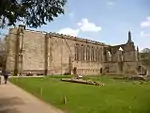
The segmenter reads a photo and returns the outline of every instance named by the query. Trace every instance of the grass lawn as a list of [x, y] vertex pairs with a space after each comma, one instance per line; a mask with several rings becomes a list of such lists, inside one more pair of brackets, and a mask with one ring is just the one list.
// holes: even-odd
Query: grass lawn
[[[53, 105], [69, 113], [150, 113], [150, 83], [139, 84], [138, 82], [118, 80], [116, 80], [106, 77], [91, 77], [91, 79], [104, 82], [106, 86], [102, 87], [89, 85], [70, 83], [60, 81], [60, 77], [46, 77], [44, 78], [11, 78], [11, 82], [15, 84], [36, 96]], [[63, 102], [63, 96], [67, 96], [67, 103], [66, 106]], [[42, 86], [43, 95], [41, 97], [40, 93], [40, 90]]]

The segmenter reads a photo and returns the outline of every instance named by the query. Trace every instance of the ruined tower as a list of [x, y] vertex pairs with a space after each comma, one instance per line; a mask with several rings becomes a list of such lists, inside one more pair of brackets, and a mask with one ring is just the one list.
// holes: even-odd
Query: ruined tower
[[127, 43], [132, 43], [131, 31], [129, 31], [128, 34], [128, 39]]

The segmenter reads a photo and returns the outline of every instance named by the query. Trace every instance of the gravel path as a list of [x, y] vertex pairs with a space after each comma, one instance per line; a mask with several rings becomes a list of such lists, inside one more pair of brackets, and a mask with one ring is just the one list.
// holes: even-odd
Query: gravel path
[[9, 84], [0, 84], [0, 113], [64, 113], [64, 112], [46, 103], [42, 101], [30, 94], [25, 91], [14, 85], [9, 82], [7, 83]]

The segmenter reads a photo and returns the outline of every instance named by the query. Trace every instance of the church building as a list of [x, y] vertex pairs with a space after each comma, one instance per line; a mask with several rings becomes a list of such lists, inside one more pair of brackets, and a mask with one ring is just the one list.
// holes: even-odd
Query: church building
[[131, 36], [131, 31], [128, 32], [128, 39], [126, 43], [118, 45], [113, 46], [96, 41], [89, 40], [71, 36], [55, 33], [50, 33], [34, 31], [26, 29], [23, 25], [18, 26], [20, 27], [14, 28], [10, 28], [9, 33], [6, 37], [6, 48], [7, 52], [6, 57], [6, 69], [11, 72], [15, 75], [20, 74], [27, 74], [29, 73], [47, 75], [51, 75], [74, 74], [91, 75], [112, 74], [133, 74], [137, 73], [137, 68], [140, 64], [139, 59], [139, 53], [135, 46]]

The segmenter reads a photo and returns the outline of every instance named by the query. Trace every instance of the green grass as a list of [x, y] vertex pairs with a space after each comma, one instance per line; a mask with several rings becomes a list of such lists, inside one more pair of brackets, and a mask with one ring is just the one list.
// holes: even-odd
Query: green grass
[[[60, 81], [60, 77], [58, 76], [56, 77], [52, 76], [54, 77], [36, 78], [22, 78], [18, 79], [13, 77], [10, 81], [43, 100], [69, 113], [150, 113], [150, 83], [139, 84], [138, 82], [132, 82], [120, 80], [116, 80], [106, 77], [91, 77], [91, 79], [104, 82], [106, 86], [102, 87], [89, 85], [70, 83]], [[65, 106], [63, 103], [63, 96], [67, 96], [67, 103]], [[42, 97], [40, 94], [40, 90], [42, 86], [43, 93]]]

